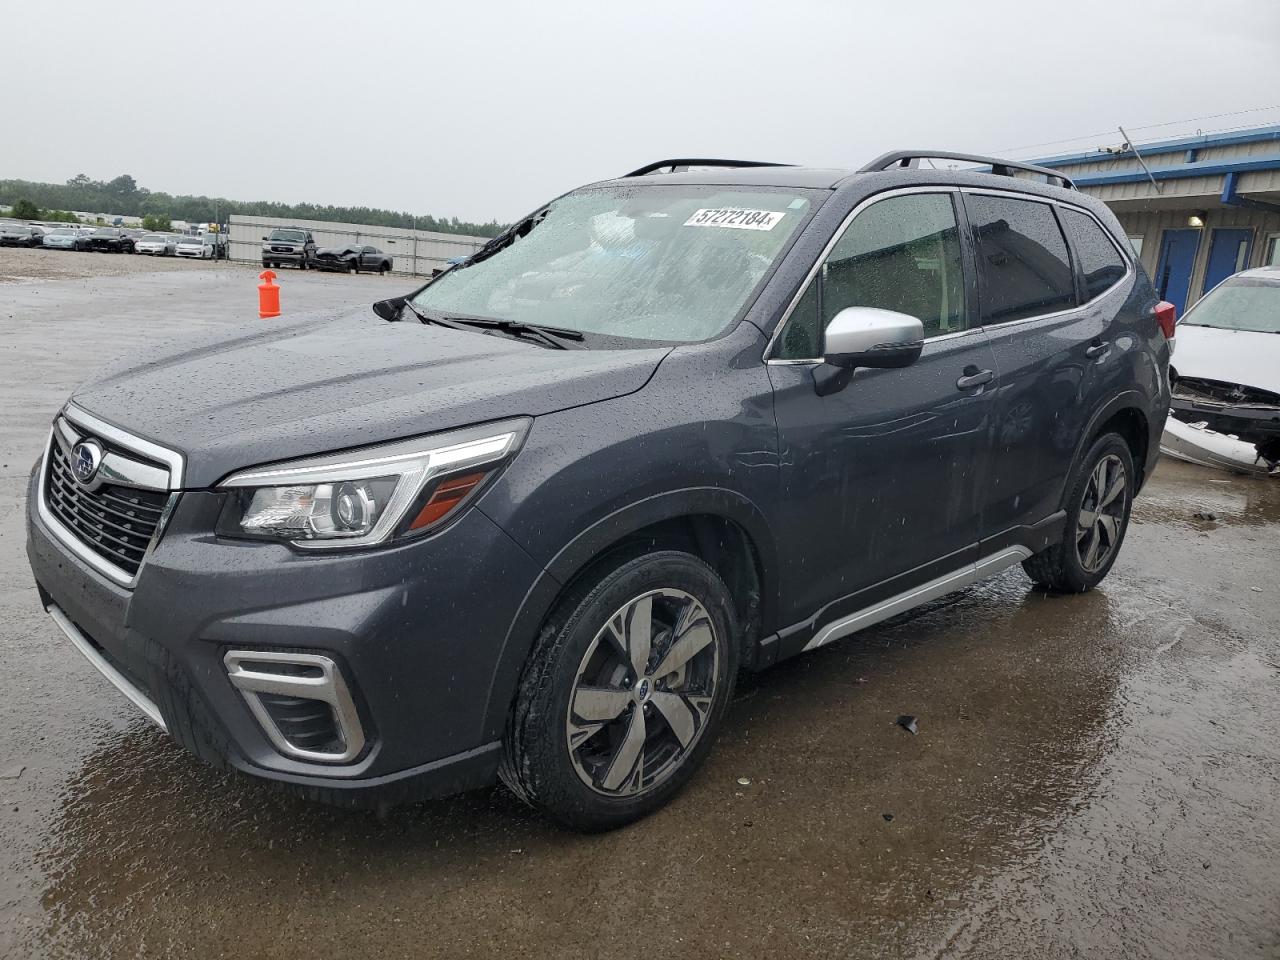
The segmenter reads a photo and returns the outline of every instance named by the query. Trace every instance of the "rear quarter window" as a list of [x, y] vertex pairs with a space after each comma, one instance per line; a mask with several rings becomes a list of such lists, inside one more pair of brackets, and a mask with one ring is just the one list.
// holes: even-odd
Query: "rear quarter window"
[[1090, 216], [1073, 210], [1061, 209], [1061, 215], [1075, 251], [1084, 285], [1086, 300], [1091, 300], [1103, 293], [1121, 279], [1127, 271], [1127, 264], [1103, 228]]

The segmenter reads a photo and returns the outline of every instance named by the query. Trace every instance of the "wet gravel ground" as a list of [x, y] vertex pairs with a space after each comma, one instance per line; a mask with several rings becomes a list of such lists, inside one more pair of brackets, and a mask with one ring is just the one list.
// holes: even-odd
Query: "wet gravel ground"
[[[325, 810], [201, 766], [152, 728], [73, 651], [40, 609], [23, 554], [23, 482], [53, 413], [69, 389], [101, 362], [141, 341], [255, 315], [254, 271], [223, 264], [184, 270], [0, 285], [0, 823], [0, 957], [614, 956], [1280, 958], [1280, 603], [1277, 592], [1280, 484], [1164, 461], [1140, 499], [1120, 561], [1107, 581], [1091, 595], [1052, 598], [1034, 590], [1019, 570], [742, 682], [725, 733], [701, 774], [670, 807], [635, 827], [597, 838], [565, 834], [533, 816], [501, 788], [378, 815]], [[285, 310], [368, 302], [405, 286], [401, 281], [284, 273]], [[920, 718], [916, 737], [894, 725], [899, 713]], [[17, 273], [9, 251], [0, 251], [0, 275]]]

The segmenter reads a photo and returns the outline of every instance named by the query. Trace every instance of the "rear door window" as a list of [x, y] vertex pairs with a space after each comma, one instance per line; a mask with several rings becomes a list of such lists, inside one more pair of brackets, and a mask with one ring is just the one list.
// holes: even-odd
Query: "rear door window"
[[982, 321], [984, 325], [998, 324], [1069, 309], [1075, 305], [1074, 277], [1067, 245], [1051, 205], [1033, 201], [989, 195], [969, 194], [964, 199], [974, 237], [978, 268]]
[[1121, 279], [1127, 271], [1127, 266], [1119, 251], [1103, 229], [1093, 218], [1083, 213], [1063, 208], [1059, 210], [1067, 231], [1070, 236], [1082, 278], [1086, 301], [1091, 300], [1103, 293]]

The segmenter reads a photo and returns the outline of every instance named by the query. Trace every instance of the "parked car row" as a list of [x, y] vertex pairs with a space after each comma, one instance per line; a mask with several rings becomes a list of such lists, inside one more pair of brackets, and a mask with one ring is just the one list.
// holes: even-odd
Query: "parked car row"
[[[72, 225], [51, 229], [24, 223], [2, 223], [0, 227], [0, 246], [46, 247], [60, 249], [211, 259], [225, 258], [226, 238], [224, 234], [185, 235], [124, 229], [119, 227]], [[389, 274], [393, 268], [393, 256], [369, 245], [353, 244], [318, 249], [311, 231], [297, 228], [277, 228], [262, 239], [262, 268], [279, 268], [287, 264], [303, 269], [315, 269], [336, 272]]]
[[0, 246], [46, 247], [52, 249], [122, 253], [136, 253], [160, 256], [178, 256], [214, 260], [225, 247], [225, 236], [220, 234], [185, 235], [171, 233], [147, 232], [116, 227], [93, 227], [81, 225], [71, 225], [49, 229], [33, 224], [11, 222], [0, 224]]
[[384, 275], [392, 271], [393, 257], [372, 246], [356, 244], [318, 249], [311, 231], [298, 228], [277, 228], [263, 238], [262, 253], [262, 265], [264, 269], [277, 268], [287, 264], [303, 269], [315, 269], [348, 273], [375, 272]]

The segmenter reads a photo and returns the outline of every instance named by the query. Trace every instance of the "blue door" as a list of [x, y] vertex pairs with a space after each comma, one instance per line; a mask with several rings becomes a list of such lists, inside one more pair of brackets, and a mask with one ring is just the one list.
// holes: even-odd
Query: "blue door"
[[1197, 229], [1164, 230], [1155, 280], [1157, 292], [1161, 299], [1174, 304], [1179, 318], [1184, 314], [1189, 297], [1191, 277], [1201, 232]]
[[1253, 231], [1249, 229], [1215, 229], [1212, 233], [1210, 248], [1202, 294], [1207, 293], [1226, 278], [1247, 268]]

